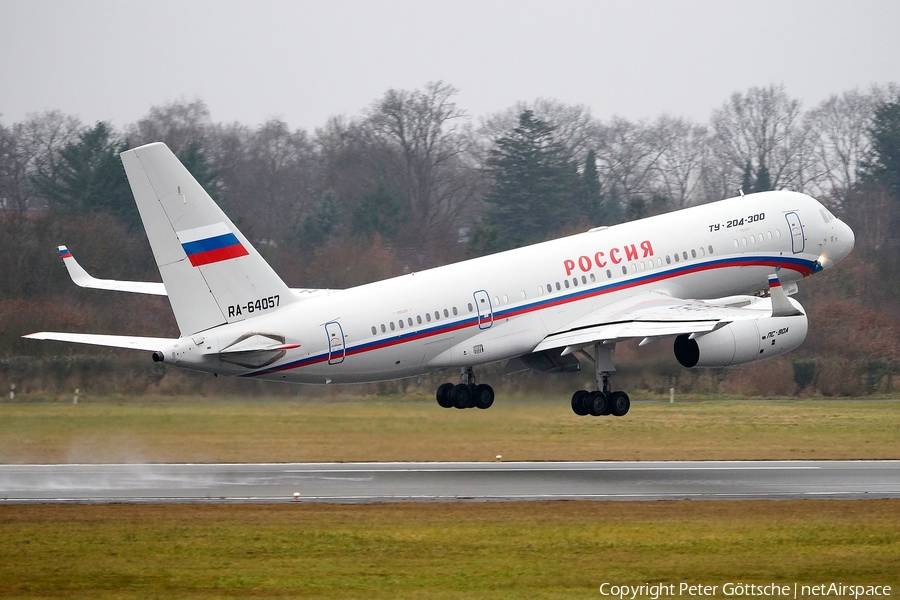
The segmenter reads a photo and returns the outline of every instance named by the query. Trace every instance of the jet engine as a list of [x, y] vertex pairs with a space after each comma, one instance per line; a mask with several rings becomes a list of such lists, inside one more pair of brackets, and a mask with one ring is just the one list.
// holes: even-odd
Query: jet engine
[[747, 363], [779, 355], [792, 350], [801, 345], [807, 335], [808, 325], [807, 316], [803, 313], [792, 316], [769, 316], [746, 320], [735, 321], [713, 332], [692, 338], [686, 334], [676, 337], [674, 345], [674, 352], [679, 363], [685, 367], [720, 367]]

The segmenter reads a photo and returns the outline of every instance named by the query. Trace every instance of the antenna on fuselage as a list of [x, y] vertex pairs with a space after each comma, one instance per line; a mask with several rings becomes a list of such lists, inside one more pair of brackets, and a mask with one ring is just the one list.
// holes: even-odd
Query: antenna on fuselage
[[743, 191], [742, 188], [739, 188], [739, 192], [741, 197], [744, 197], [745, 196]]

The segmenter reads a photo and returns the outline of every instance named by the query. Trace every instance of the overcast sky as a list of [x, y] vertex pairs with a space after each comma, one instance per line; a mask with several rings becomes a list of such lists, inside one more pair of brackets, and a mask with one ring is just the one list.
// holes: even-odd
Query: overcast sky
[[596, 117], [653, 118], [665, 112], [702, 122], [735, 91], [781, 83], [808, 108], [835, 93], [876, 83], [900, 82], [900, 0], [733, 1], [461, 0], [298, 1], [84, 0], [78, 1], [0, 0], [0, 121], [7, 124], [22, 120], [27, 114], [55, 108], [80, 117], [87, 125], [102, 119], [120, 127], [144, 116], [151, 106], [199, 98], [207, 103], [214, 121], [255, 125], [274, 117], [311, 130], [334, 114], [356, 115], [390, 88], [415, 89], [432, 80], [443, 80], [459, 88], [458, 104], [475, 118], [541, 97], [588, 106]]

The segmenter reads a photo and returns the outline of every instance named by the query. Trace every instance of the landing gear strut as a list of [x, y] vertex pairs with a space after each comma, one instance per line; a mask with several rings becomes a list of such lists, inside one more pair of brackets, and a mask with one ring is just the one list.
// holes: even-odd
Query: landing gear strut
[[612, 391], [609, 383], [610, 373], [615, 370], [610, 358], [610, 348], [595, 342], [593, 358], [585, 352], [582, 353], [594, 362], [597, 391], [579, 390], [572, 395], [571, 406], [574, 413], [580, 416], [590, 415], [595, 416], [604, 416], [608, 415], [623, 416], [630, 410], [630, 399], [624, 391]]
[[471, 408], [488, 409], [494, 402], [494, 392], [490, 385], [482, 384], [476, 384], [474, 372], [472, 367], [464, 367], [461, 372], [461, 383], [455, 385], [451, 383], [444, 383], [437, 389], [436, 398], [439, 405], [444, 408], [454, 407], [458, 409]]

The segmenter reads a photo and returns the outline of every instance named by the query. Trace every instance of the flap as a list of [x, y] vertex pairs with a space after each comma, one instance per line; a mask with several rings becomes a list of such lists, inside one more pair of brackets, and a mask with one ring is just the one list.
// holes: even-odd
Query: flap
[[687, 334], [701, 334], [709, 333], [731, 322], [757, 318], [771, 314], [771, 300], [747, 296], [708, 301], [679, 299], [657, 292], [649, 292], [625, 299], [594, 311], [573, 321], [550, 334], [535, 348], [535, 352], [554, 348], [586, 346], [596, 342], [614, 342], [637, 338], [655, 338]]

